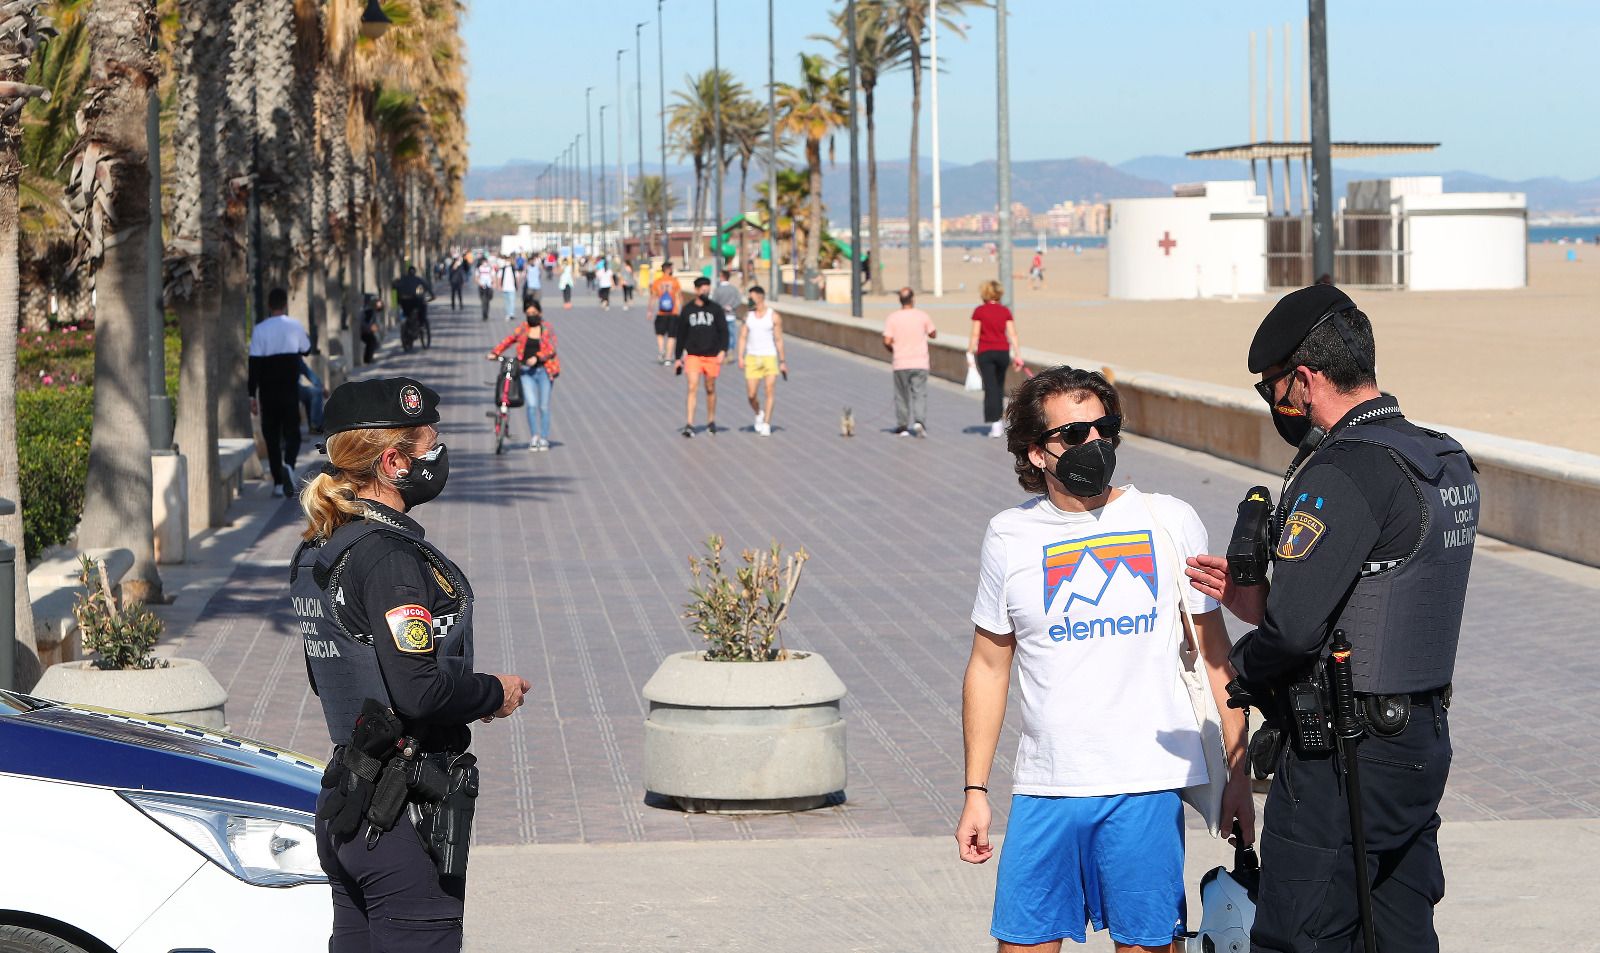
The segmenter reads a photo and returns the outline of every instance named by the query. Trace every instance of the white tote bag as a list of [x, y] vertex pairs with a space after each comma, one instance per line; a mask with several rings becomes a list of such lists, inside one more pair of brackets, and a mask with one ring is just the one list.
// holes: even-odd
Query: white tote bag
[[975, 361], [972, 355], [967, 354], [967, 367], [964, 385], [964, 390], [975, 392], [983, 390], [983, 383], [981, 375], [975, 365]]
[[[1181, 557], [1174, 560], [1172, 573], [1178, 586], [1177, 596], [1183, 631], [1178, 654], [1177, 674], [1191, 704], [1202, 741], [1208, 781], [1181, 790], [1181, 798], [1203, 818], [1212, 837], [1221, 837], [1222, 798], [1229, 774], [1220, 713], [1198, 645], [1198, 637], [1183, 588], [1185, 578]], [[1177, 556], [1181, 551], [1141, 494], [1141, 498], [1154, 526], [1166, 540], [1169, 550]]]

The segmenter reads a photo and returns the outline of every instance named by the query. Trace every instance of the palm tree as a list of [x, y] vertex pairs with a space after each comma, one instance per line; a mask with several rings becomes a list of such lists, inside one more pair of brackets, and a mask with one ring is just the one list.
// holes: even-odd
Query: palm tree
[[[908, 35], [894, 27], [889, 6], [884, 0], [856, 0], [858, 81], [862, 91], [866, 136], [868, 191], [868, 247], [876, 257], [880, 244], [879, 188], [876, 160], [875, 121], [875, 88], [885, 74], [905, 67], [909, 59], [911, 47]], [[828, 35], [817, 35], [812, 38], [833, 44], [836, 50], [835, 59], [842, 64], [848, 61], [848, 8], [842, 7], [833, 14], [834, 32]], [[873, 269], [870, 275], [870, 293], [883, 294], [881, 270]]]
[[15, 574], [14, 630], [20, 648], [0, 642], [0, 651], [15, 655], [19, 687], [31, 687], [37, 675], [35, 628], [27, 580], [18, 459], [16, 397], [17, 342], [19, 322], [19, 182], [23, 169], [20, 156], [22, 134], [17, 97], [30, 97], [46, 93], [45, 88], [24, 83], [33, 51], [50, 32], [49, 20], [40, 15], [38, 0], [9, 7], [10, 18], [0, 29], [0, 83], [4, 83], [4, 94], [14, 102], [0, 113], [0, 497], [16, 502], [12, 515], [0, 515], [0, 537], [16, 546], [19, 570]]
[[152, 319], [146, 265], [151, 145], [146, 128], [150, 92], [157, 81], [151, 33], [156, 23], [154, 0], [96, 0], [83, 11], [91, 58], [88, 96], [79, 113], [80, 136], [75, 147], [69, 190], [84, 259], [93, 266], [96, 285], [96, 331], [94, 417], [83, 518], [78, 540], [80, 548], [122, 547], [133, 552], [134, 564], [122, 583], [128, 598], [159, 603], [162, 583], [154, 559], [147, 322]]
[[22, 168], [19, 187], [22, 267], [22, 317], [24, 325], [42, 329], [48, 322], [50, 296], [57, 295], [61, 312], [75, 312], [87, 306], [87, 295], [69, 263], [74, 256], [72, 223], [66, 202], [66, 160], [77, 137], [75, 119], [87, 86], [89, 60], [87, 38], [80, 13], [89, 0], [54, 0], [44, 7], [56, 35], [38, 49], [27, 71], [27, 82], [48, 89], [48, 95], [30, 99], [22, 112], [23, 135], [20, 145]]
[[908, 286], [921, 290], [921, 279], [919, 129], [923, 64], [923, 50], [932, 4], [937, 4], [940, 26], [959, 37], [964, 37], [964, 26], [955, 19], [971, 6], [986, 7], [989, 0], [868, 0], [882, 3], [899, 39], [907, 47], [912, 85], [911, 119], [908, 170]]
[[[692, 161], [695, 175], [691, 233], [698, 238], [705, 215], [706, 201], [714, 162], [721, 161], [726, 169], [728, 142], [726, 128], [730, 105], [748, 97], [747, 90], [726, 71], [708, 70], [696, 77], [686, 77], [687, 88], [674, 93], [674, 102], [669, 108], [669, 126], [676, 152]], [[715, 145], [715, 110], [719, 92], [724, 116], [724, 156], [712, 156]]]
[[810, 203], [805, 257], [806, 279], [805, 294], [809, 301], [817, 297], [820, 257], [820, 241], [823, 228], [822, 177], [821, 147], [825, 138], [828, 142], [830, 163], [833, 157], [833, 131], [848, 122], [848, 76], [844, 71], [835, 69], [820, 54], [801, 54], [801, 81], [798, 85], [778, 84], [776, 95], [780, 128], [803, 139], [809, 179]]
[[810, 200], [810, 178], [805, 170], [784, 167], [776, 172], [777, 199], [775, 209], [768, 192], [767, 183], [760, 183], [757, 188], [758, 195], [757, 208], [767, 224], [768, 239], [772, 255], [777, 259], [781, 251], [780, 241], [786, 237], [789, 242], [789, 262], [798, 268], [800, 260], [800, 248], [807, 230], [802, 219], [802, 210], [808, 207]]
[[767, 113], [763, 105], [747, 96], [732, 103], [724, 103], [724, 136], [739, 164], [739, 205], [738, 259], [741, 269], [746, 261], [746, 229], [743, 223], [747, 208], [748, 171], [751, 163], [759, 155], [764, 155], [768, 131]]
[[672, 192], [669, 184], [660, 176], [647, 175], [636, 180], [634, 194], [628, 201], [629, 214], [638, 217], [647, 223], [655, 223], [657, 234], [661, 236], [664, 250], [667, 223], [672, 212], [682, 204]]

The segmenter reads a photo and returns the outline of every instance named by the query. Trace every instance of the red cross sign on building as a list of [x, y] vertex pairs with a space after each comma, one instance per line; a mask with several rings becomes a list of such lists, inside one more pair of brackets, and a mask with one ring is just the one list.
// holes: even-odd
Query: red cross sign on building
[[1171, 248], [1176, 246], [1177, 242], [1170, 238], [1170, 231], [1164, 231], [1163, 238], [1157, 242], [1158, 246], [1162, 248], [1165, 257], [1170, 257]]

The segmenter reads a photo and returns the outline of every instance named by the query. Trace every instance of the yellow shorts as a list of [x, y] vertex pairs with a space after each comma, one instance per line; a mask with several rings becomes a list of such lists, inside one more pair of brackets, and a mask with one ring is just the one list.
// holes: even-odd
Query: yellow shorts
[[752, 380], [762, 379], [777, 376], [779, 372], [779, 365], [778, 358], [774, 355], [747, 355], [745, 359], [744, 372], [746, 378]]

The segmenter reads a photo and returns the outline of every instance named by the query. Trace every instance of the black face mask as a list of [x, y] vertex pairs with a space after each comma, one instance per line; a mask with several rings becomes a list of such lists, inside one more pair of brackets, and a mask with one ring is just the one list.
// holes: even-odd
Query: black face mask
[[1292, 382], [1282, 398], [1272, 406], [1272, 416], [1275, 429], [1282, 439], [1292, 447], [1299, 448], [1312, 428], [1312, 423], [1308, 412], [1295, 407], [1288, 401], [1289, 392], [1292, 388]]
[[531, 315], [526, 317], [526, 325], [531, 328], [538, 327], [542, 324], [542, 315]]
[[404, 475], [397, 475], [395, 486], [408, 511], [436, 498], [443, 489], [449, 474], [449, 462], [445, 445], [441, 444], [428, 453], [413, 459], [412, 466]]
[[1108, 489], [1116, 466], [1115, 449], [1111, 441], [1103, 438], [1087, 441], [1076, 446], [1068, 447], [1063, 454], [1055, 454], [1046, 448], [1040, 448], [1058, 458], [1053, 473], [1069, 493], [1082, 498], [1092, 498], [1101, 495]]

